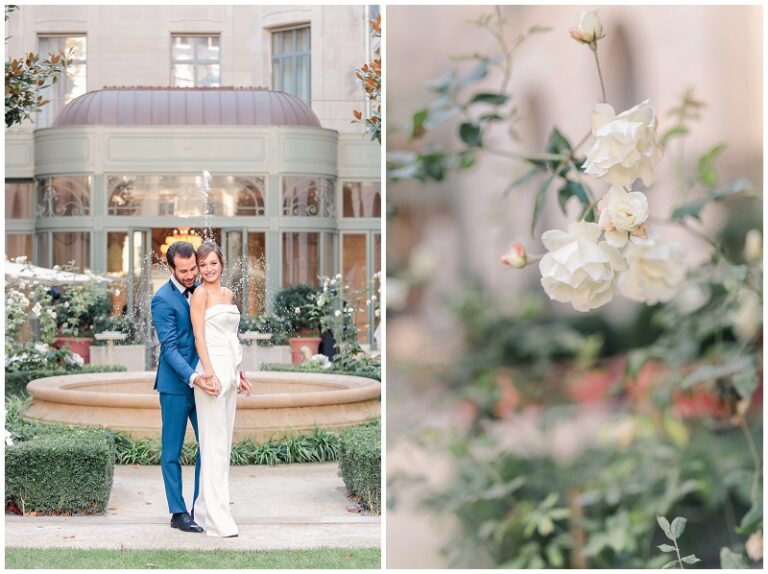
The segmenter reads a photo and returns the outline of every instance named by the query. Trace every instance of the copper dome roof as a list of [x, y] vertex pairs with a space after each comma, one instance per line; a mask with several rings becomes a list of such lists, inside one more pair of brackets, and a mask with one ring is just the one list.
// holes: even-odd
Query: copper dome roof
[[96, 125], [173, 125], [304, 126], [321, 127], [317, 117], [308, 105], [298, 98], [290, 94], [258, 88], [185, 88], [115, 87], [89, 92], [76, 98], [63, 109], [54, 122], [53, 126]]

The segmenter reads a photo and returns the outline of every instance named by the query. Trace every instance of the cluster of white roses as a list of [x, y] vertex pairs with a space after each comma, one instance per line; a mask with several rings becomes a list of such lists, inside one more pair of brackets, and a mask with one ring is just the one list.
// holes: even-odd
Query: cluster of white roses
[[592, 133], [596, 141], [589, 151], [584, 166], [585, 173], [601, 178], [611, 186], [597, 205], [598, 223], [582, 222], [570, 224], [568, 231], [548, 230], [541, 237], [547, 252], [539, 262], [542, 286], [551, 299], [572, 304], [576, 310], [585, 312], [608, 303], [613, 298], [616, 286], [622, 295], [636, 301], [652, 304], [672, 299], [686, 276], [680, 245], [664, 243], [649, 235], [647, 227], [649, 212], [648, 200], [644, 193], [628, 191], [639, 177], [646, 186], [653, 182], [655, 168], [663, 154], [656, 135], [658, 121], [654, 110], [648, 100], [617, 115], [609, 104], [597, 104], [592, 114]]

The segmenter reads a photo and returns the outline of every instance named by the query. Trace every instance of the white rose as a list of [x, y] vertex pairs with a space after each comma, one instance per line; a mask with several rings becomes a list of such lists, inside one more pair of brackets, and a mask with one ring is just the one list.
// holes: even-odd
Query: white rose
[[336, 310], [334, 313], [335, 317], [338, 317], [342, 315], [340, 314], [342, 314], [340, 310]]
[[31, 310], [35, 317], [39, 317], [41, 313], [42, 309], [41, 303], [37, 302], [33, 307]]
[[738, 295], [738, 308], [729, 315], [735, 332], [738, 338], [742, 341], [750, 341], [758, 331], [762, 323], [762, 308], [758, 294], [749, 289], [740, 289]]
[[643, 192], [626, 192], [621, 186], [612, 186], [598, 203], [599, 219], [598, 224], [605, 233], [605, 239], [611, 245], [618, 248], [624, 247], [631, 236], [645, 238], [647, 234], [644, 225], [648, 217], [648, 200]]
[[40, 353], [43, 354], [47, 353], [50, 350], [48, 345], [44, 343], [35, 343], [34, 346], [35, 350]]
[[584, 166], [585, 173], [603, 178], [609, 183], [629, 188], [638, 177], [642, 179], [645, 185], [650, 185], [654, 179], [654, 169], [664, 155], [657, 139], [657, 132], [658, 121], [653, 107], [646, 101], [616, 116], [614, 109], [609, 104], [597, 103], [592, 113], [592, 133], [597, 140], [588, 152]]
[[671, 300], [677, 293], [685, 280], [686, 270], [683, 257], [684, 251], [681, 245], [676, 243], [665, 243], [650, 239], [640, 242], [631, 244], [624, 254], [628, 264], [628, 270], [621, 274], [618, 279], [618, 287], [621, 294], [630, 299], [651, 305]]
[[745, 238], [744, 257], [747, 262], [756, 265], [760, 264], [762, 260], [762, 245], [763, 241], [762, 234], [759, 229], [750, 229], [747, 233]]
[[602, 25], [599, 19], [596, 11], [587, 11], [581, 13], [577, 27], [570, 29], [570, 36], [581, 42], [588, 43], [592, 43], [605, 36]]
[[602, 230], [594, 223], [580, 222], [570, 224], [567, 232], [559, 230], [548, 230], [541, 237], [547, 252], [538, 264], [542, 275], [541, 284], [550, 298], [560, 302], [571, 303], [576, 310], [585, 312], [608, 303], [614, 296], [614, 281], [616, 272], [626, 270], [626, 263], [617, 250], [604, 241], [597, 243]]

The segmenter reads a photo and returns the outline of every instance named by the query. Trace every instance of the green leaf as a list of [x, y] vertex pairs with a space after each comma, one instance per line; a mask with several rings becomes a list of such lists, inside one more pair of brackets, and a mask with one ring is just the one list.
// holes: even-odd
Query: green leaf
[[564, 186], [559, 189], [558, 194], [558, 203], [564, 215], [566, 212], [566, 205], [568, 200], [574, 196], [578, 198], [582, 205], [588, 206], [590, 203], [587, 193], [584, 188], [580, 183], [571, 180], [567, 180]]
[[714, 163], [718, 156], [723, 152], [726, 147], [725, 144], [719, 144], [708, 151], [699, 159], [698, 170], [698, 180], [704, 185], [709, 188], [714, 188], [717, 183], [717, 175], [714, 167]]
[[412, 120], [411, 139], [415, 139], [423, 135], [425, 132], [424, 124], [429, 116], [429, 110], [423, 109], [413, 114]]
[[502, 105], [508, 101], [509, 97], [505, 94], [493, 93], [487, 93], [483, 92], [474, 95], [467, 105], [471, 105], [477, 103], [485, 103], [493, 105]]
[[730, 550], [728, 547], [722, 547], [720, 553], [721, 569], [748, 569], [749, 565], [743, 556]]
[[546, 549], [547, 560], [548, 560], [550, 566], [556, 568], [562, 568], [564, 565], [564, 560], [562, 552], [555, 544], [549, 544]]
[[678, 564], [677, 560], [673, 560], [668, 562], [662, 566], [662, 569], [665, 569], [674, 568], [678, 566]]
[[476, 162], [476, 158], [474, 153], [470, 151], [465, 150], [459, 153], [459, 169], [468, 169], [474, 166]]
[[675, 137], [679, 137], [684, 136], [689, 134], [689, 130], [681, 126], [677, 126], [672, 128], [667, 131], [661, 136], [660, 141], [661, 145], [665, 147], [669, 140]]
[[436, 92], [442, 94], [446, 94], [450, 91], [452, 86], [455, 79], [455, 73], [452, 71], [450, 71], [445, 74], [439, 78], [428, 83], [426, 87], [431, 91]]
[[481, 80], [487, 76], [489, 69], [489, 64], [490, 60], [487, 58], [483, 58], [466, 75], [460, 78], [457, 82], [458, 87], [465, 87], [480, 80]]
[[627, 376], [631, 379], [636, 378], [644, 364], [648, 361], [650, 357], [647, 351], [642, 349], [640, 350], [634, 350], [629, 353], [627, 365]]
[[737, 193], [754, 190], [754, 185], [749, 179], [740, 179], [728, 183], [722, 188], [711, 194], [711, 197], [716, 200], [722, 199]]
[[539, 534], [543, 536], [547, 536], [553, 533], [555, 529], [554, 523], [549, 516], [543, 516], [539, 521], [537, 527]]
[[700, 219], [700, 212], [709, 200], [709, 198], [699, 198], [688, 203], [677, 207], [674, 209], [671, 215], [671, 219], [674, 221], [682, 220], [686, 217], [692, 217], [696, 219]]
[[540, 186], [535, 198], [534, 208], [531, 226], [531, 236], [533, 236], [537, 222], [541, 214], [543, 208], [546, 202], [547, 192], [555, 176], [549, 176]]
[[480, 141], [481, 129], [479, 125], [473, 123], [465, 122], [460, 125], [459, 131], [459, 135], [462, 141], [469, 147], [480, 147]]
[[556, 154], [570, 154], [572, 147], [570, 143], [564, 135], [555, 127], [550, 134], [547, 141], [546, 148], [547, 153]]
[[757, 373], [753, 371], [742, 373], [734, 375], [731, 382], [733, 387], [742, 399], [751, 399], [754, 392], [757, 388], [758, 384], [758, 380]]
[[597, 217], [596, 212], [594, 206], [589, 205], [585, 205], [578, 219], [588, 222], [597, 222]]
[[700, 383], [713, 380], [724, 377], [731, 377], [738, 374], [754, 372], [754, 359], [750, 356], [738, 356], [725, 365], [718, 366], [712, 365], [704, 365], [699, 367], [682, 381], [681, 388], [686, 389]]
[[693, 554], [689, 555], [681, 558], [682, 562], [686, 563], [687, 564], [694, 564], [700, 562], [701, 562], [701, 560]]
[[738, 533], [743, 535], [750, 534], [762, 529], [763, 521], [763, 501], [761, 497], [750, 509], [744, 516], [741, 521], [739, 526], [736, 531]]
[[671, 533], [674, 540], [679, 539], [684, 532], [687, 521], [687, 519], [683, 517], [678, 517], [673, 520], [671, 527]]
[[483, 121], [491, 123], [492, 122], [501, 121], [505, 119], [502, 115], [495, 113], [489, 114], [483, 114], [479, 116], [479, 121]]
[[674, 540], [671, 530], [669, 521], [665, 517], [657, 516], [657, 521], [659, 525], [662, 529], [665, 534], [669, 539]]
[[670, 545], [664, 544], [662, 544], [658, 546], [659, 550], [666, 553], [673, 552], [675, 551], [675, 547]]
[[513, 188], [517, 187], [526, 183], [539, 173], [540, 173], [539, 169], [534, 168], [516, 179], [509, 184], [505, 189], [503, 193], [504, 196], [508, 195], [512, 190]]

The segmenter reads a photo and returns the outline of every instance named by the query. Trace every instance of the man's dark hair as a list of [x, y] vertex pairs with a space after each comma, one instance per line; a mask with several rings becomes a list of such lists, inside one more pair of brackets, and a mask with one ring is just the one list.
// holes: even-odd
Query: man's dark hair
[[191, 243], [183, 241], [177, 241], [169, 246], [166, 255], [168, 265], [173, 269], [175, 269], [174, 258], [176, 256], [186, 259], [196, 255], [195, 248]]

